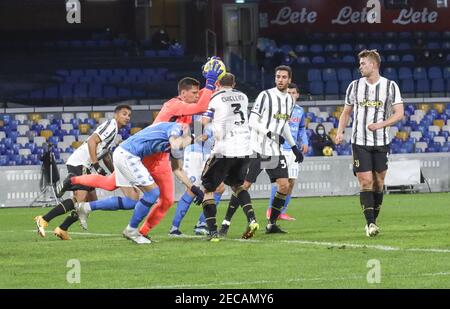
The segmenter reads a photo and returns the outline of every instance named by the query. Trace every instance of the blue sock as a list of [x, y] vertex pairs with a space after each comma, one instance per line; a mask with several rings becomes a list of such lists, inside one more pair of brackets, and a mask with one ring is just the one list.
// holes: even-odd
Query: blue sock
[[269, 203], [269, 210], [272, 206], [275, 195], [277, 191], [277, 187], [276, 184], [273, 183], [272, 185], [272, 189]]
[[192, 198], [186, 191], [182, 196], [178, 202], [175, 214], [172, 222], [172, 226], [179, 228], [182, 220], [186, 214], [193, 200], [193, 196]]
[[[202, 211], [199, 217], [198, 221], [196, 225], [198, 226], [202, 226], [206, 225], [206, 222], [205, 217], [203, 211]], [[214, 199], [217, 207], [219, 203], [220, 203], [222, 195], [223, 194], [221, 194], [214, 192]]]
[[135, 228], [137, 228], [141, 222], [147, 215], [149, 212], [151, 207], [156, 201], [159, 196], [159, 188], [157, 187], [143, 194], [145, 195], [136, 203], [133, 214], [129, 223], [130, 227]]
[[94, 201], [89, 203], [92, 211], [99, 210], [112, 210], [112, 211], [120, 209], [134, 209], [136, 202], [137, 204], [137, 200], [133, 200], [127, 197], [119, 197], [113, 196], [115, 197], [111, 197], [100, 200]]
[[285, 203], [281, 211], [282, 214], [286, 213], [286, 210], [288, 206], [289, 202], [291, 198], [291, 194], [288, 194], [286, 197]]

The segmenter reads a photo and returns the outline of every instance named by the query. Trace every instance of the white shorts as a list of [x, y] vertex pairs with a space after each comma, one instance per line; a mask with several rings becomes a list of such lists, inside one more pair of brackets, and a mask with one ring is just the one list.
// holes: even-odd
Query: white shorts
[[201, 184], [201, 176], [206, 160], [204, 160], [203, 154], [198, 152], [191, 152], [187, 154], [185, 153], [183, 164], [183, 169], [186, 174], [192, 183], [193, 185], [200, 186]]
[[148, 171], [142, 163], [140, 158], [130, 153], [122, 148], [123, 147], [118, 146], [113, 154], [113, 160], [116, 178], [116, 185], [119, 187], [148, 186], [154, 183], [153, 179]]
[[299, 164], [294, 160], [296, 159], [294, 154], [292, 150], [288, 150], [284, 149], [283, 148], [282, 153], [285, 156], [288, 170], [289, 178], [290, 179], [297, 179], [299, 174]]

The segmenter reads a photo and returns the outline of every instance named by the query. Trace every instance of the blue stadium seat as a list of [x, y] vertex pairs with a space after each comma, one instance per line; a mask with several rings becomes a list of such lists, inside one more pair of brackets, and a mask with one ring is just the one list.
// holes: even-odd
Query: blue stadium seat
[[400, 51], [410, 50], [411, 48], [411, 44], [408, 42], [400, 42], [398, 45], [397, 49]]
[[336, 81], [337, 79], [336, 70], [333, 68], [327, 68], [322, 71], [322, 80], [325, 81]]
[[361, 77], [361, 75], [359, 69], [355, 67], [353, 70], [352, 74], [353, 78], [353, 80], [360, 79]]
[[319, 64], [325, 63], [325, 58], [322, 56], [314, 56], [312, 59], [312, 63]]
[[414, 69], [413, 76], [415, 80], [418, 80], [427, 79], [427, 73], [425, 68], [423, 67], [415, 67]]
[[438, 79], [443, 77], [442, 75], [442, 71], [440, 67], [435, 66], [428, 68], [428, 78], [431, 79]]
[[303, 53], [308, 52], [308, 46], [303, 44], [298, 44], [297, 46], [296, 44], [295, 51], [298, 53]]
[[324, 91], [324, 86], [322, 82], [317, 80], [309, 83], [309, 89], [311, 94], [314, 95], [323, 95]]
[[415, 60], [415, 59], [414, 55], [408, 54], [404, 54], [402, 57], [401, 61], [404, 62], [414, 62]]
[[309, 64], [310, 62], [310, 61], [309, 57], [301, 56], [303, 57], [298, 57], [297, 59], [297, 63], [302, 64]]
[[324, 51], [327, 52], [333, 52], [337, 51], [337, 46], [334, 44], [329, 44], [325, 45]]
[[397, 71], [395, 68], [390, 67], [386, 67], [383, 72], [383, 76], [388, 79], [391, 80], [398, 80]]
[[419, 93], [429, 93], [430, 91], [430, 87], [428, 79], [420, 79], [416, 81], [416, 92]]
[[446, 79], [450, 79], [450, 66], [448, 66], [444, 68], [443, 71], [443, 78]]
[[383, 50], [382, 49], [382, 45], [380, 43], [376, 43], [374, 42], [369, 44], [369, 49], [375, 49], [379, 51]]
[[337, 95], [339, 92], [339, 86], [337, 81], [335, 79], [334, 81], [330, 80], [331, 81], [326, 81], [325, 86], [325, 94], [330, 95]]
[[318, 44], [312, 44], [310, 47], [310, 52], [313, 53], [321, 53], [323, 52], [323, 48], [322, 45]]
[[319, 69], [309, 69], [308, 72], [308, 81], [320, 81], [322, 80], [321, 75], [321, 73]]
[[387, 62], [398, 62], [400, 61], [400, 57], [399, 56], [395, 54], [392, 54], [387, 57]]
[[443, 79], [441, 78], [437, 78], [439, 79], [432, 79], [431, 82], [431, 92], [437, 92], [441, 93], [445, 92], [445, 84]]
[[[367, 48], [365, 44], [363, 43], [358, 43], [356, 44], [355, 45], [355, 49], [354, 47], [355, 51], [357, 51], [358, 52], [363, 50]], [[350, 50], [348, 51], [352, 51], [354, 50]]]
[[395, 43], [389, 42], [390, 43], [386, 43], [383, 48], [384, 51], [396, 51], [397, 49], [397, 45], [396, 47]]
[[413, 78], [413, 74], [412, 73], [411, 68], [407, 67], [400, 67], [399, 70], [398, 75], [399, 79], [404, 80], [411, 79]]
[[340, 81], [346, 80], [344, 81], [350, 80], [352, 79], [352, 75], [350, 69], [346, 68], [339, 68], [337, 72], [337, 79]]
[[402, 93], [415, 93], [414, 81], [411, 79], [405, 79], [401, 81], [401, 85]]
[[342, 59], [343, 62], [346, 63], [355, 63], [356, 61], [354, 56], [352, 55], [345, 55]]
[[351, 82], [351, 80], [344, 80], [340, 82], [340, 89], [339, 93], [345, 95], [348, 87]]
[[441, 48], [440, 43], [436, 41], [431, 41], [426, 44], [426, 48], [432, 50], [436, 50]]

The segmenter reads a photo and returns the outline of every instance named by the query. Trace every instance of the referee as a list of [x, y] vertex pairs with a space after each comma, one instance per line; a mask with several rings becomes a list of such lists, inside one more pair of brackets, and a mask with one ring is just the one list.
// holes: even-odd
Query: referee
[[404, 110], [400, 90], [396, 83], [381, 76], [379, 72], [381, 60], [379, 53], [375, 50], [363, 50], [358, 54], [359, 60], [359, 69], [362, 77], [351, 82], [347, 89], [345, 99], [345, 106], [339, 120], [338, 131], [336, 135], [336, 144], [342, 143], [344, 139], [344, 131], [353, 110], [352, 135], [351, 139], [353, 156], [353, 169], [358, 179], [360, 190], [360, 201], [367, 224], [365, 225], [366, 236], [371, 237], [375, 236], [380, 232], [376, 222], [382, 204], [383, 196], [384, 179], [386, 175], [389, 149], [389, 127], [402, 119], [404, 115]]

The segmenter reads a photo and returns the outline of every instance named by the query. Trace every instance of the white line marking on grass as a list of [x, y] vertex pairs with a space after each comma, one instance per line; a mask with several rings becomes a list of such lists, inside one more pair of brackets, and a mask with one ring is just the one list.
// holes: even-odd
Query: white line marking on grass
[[[438, 253], [450, 253], [450, 249], [430, 248], [405, 248], [382, 245], [355, 244], [349, 243], [324, 242], [322, 241], [294, 240], [269, 240], [247, 239], [226, 238], [225, 240], [228, 240], [240, 242], [265, 243], [275, 242], [279, 243], [296, 244], [311, 245], [332, 247], [343, 248], [351, 248], [372, 249], [384, 251], [404, 251], [415, 252]], [[70, 234], [76, 235], [109, 237], [122, 236], [119, 234], [96, 233], [84, 232], [70, 232]], [[197, 235], [184, 235], [179, 237], [169, 236], [159, 236], [155, 237], [155, 241], [159, 238], [168, 239], [198, 239], [202, 237]], [[36, 232], [36, 230], [27, 230], [27, 232]], [[1, 231], [4, 232], [14, 232], [12, 231]]]
[[[90, 236], [94, 236], [109, 237], [122, 236], [119, 234], [115, 234], [99, 233], [81, 232], [70, 232], [70, 234], [77, 235]], [[36, 233], [36, 230], [28, 230], [25, 232], [32, 232]]]
[[[197, 284], [190, 284], [168, 285], [157, 285], [153, 286], [137, 287], [137, 289], [142, 289], [149, 288], [153, 289], [194, 288], [221, 286], [245, 285], [252, 286], [256, 284], [276, 284], [290, 282], [295, 282], [326, 281], [326, 282], [331, 281], [356, 280], [366, 280], [366, 276], [349, 276], [345, 277], [331, 277], [322, 278], [324, 277], [308, 278], [300, 278], [288, 279], [280, 281], [274, 280], [243, 281], [235, 282], [224, 282]], [[407, 278], [416, 277], [439, 276], [450, 276], [450, 272], [439, 272], [437, 273], [427, 273], [405, 274], [384, 274], [384, 277], [391, 278]]]

